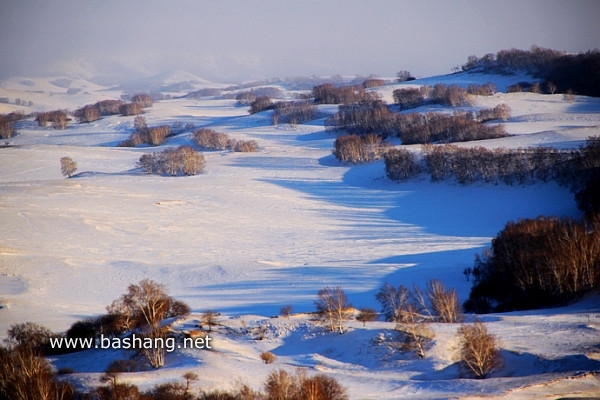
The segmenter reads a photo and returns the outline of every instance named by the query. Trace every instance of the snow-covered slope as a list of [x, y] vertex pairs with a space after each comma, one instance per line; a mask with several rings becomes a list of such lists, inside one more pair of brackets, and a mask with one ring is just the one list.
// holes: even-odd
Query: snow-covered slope
[[[148, 125], [190, 123], [224, 132], [236, 139], [254, 139], [261, 146], [257, 153], [206, 152], [207, 170], [198, 176], [173, 178], [145, 175], [135, 168], [140, 155], [156, 148], [116, 148], [133, 130], [133, 117], [110, 116], [90, 124], [73, 124], [63, 131], [37, 127], [30, 119], [18, 124], [19, 134], [0, 150], [0, 336], [15, 322], [34, 321], [63, 332], [75, 321], [103, 313], [107, 305], [126, 290], [127, 285], [148, 277], [165, 284], [171, 295], [188, 303], [194, 312], [187, 324], [192, 324], [202, 310], [213, 309], [223, 313], [223, 323], [232, 329], [216, 333], [216, 352], [175, 352], [161, 371], [129, 374], [122, 379], [142, 386], [177, 378], [190, 369], [202, 376], [198, 386], [229, 388], [239, 379], [258, 387], [273, 368], [306, 368], [331, 374], [347, 387], [351, 398], [440, 398], [482, 394], [496, 395], [526, 385], [529, 391], [554, 379], [600, 368], [597, 348], [600, 318], [597, 296], [566, 309], [486, 316], [491, 331], [499, 335], [507, 362], [506, 369], [487, 381], [459, 380], [453, 355], [457, 325], [435, 325], [437, 338], [430, 358], [419, 360], [391, 351], [387, 341], [394, 326], [380, 321], [364, 327], [351, 321], [347, 335], [328, 334], [313, 326], [308, 315], [268, 319], [289, 303], [299, 312], [313, 311], [316, 291], [326, 286], [342, 286], [355, 307], [378, 307], [374, 295], [382, 282], [422, 285], [434, 277], [457, 289], [463, 301], [471, 288], [462, 273], [507, 221], [540, 215], [579, 216], [571, 193], [553, 183], [528, 186], [433, 184], [424, 178], [399, 185], [386, 179], [381, 161], [355, 167], [340, 164], [330, 155], [334, 137], [323, 129], [323, 119], [296, 126], [271, 126], [269, 112], [252, 115], [231, 100], [170, 100], [158, 102], [144, 114]], [[506, 124], [509, 138], [476, 142], [487, 147], [542, 145], [577, 147], [589, 136], [600, 134], [600, 100], [578, 96], [574, 104], [563, 101], [561, 96], [498, 93], [493, 96], [477, 98], [475, 107], [492, 107], [502, 102], [509, 105], [513, 114]], [[0, 88], [0, 97], [30, 96], [39, 109], [76, 108], [104, 98], [117, 98], [121, 94], [89, 86], [78, 95], [47, 81], [35, 81], [33, 86], [10, 82]], [[58, 357], [55, 365], [79, 371], [72, 377], [82, 385], [97, 384], [100, 374], [117, 354], [100, 350]], [[596, 376], [588, 375], [552, 384], [558, 394], [567, 394], [573, 387], [600, 389]], [[254, 341], [251, 334], [230, 333], [243, 326], [267, 326], [272, 334], [264, 341]], [[78, 164], [78, 175], [66, 180], [60, 174], [59, 158], [70, 155]], [[258, 355], [268, 349], [279, 357], [274, 365], [264, 365]], [[191, 143], [186, 132], [169, 139], [166, 146]], [[491, 76], [467, 77], [481, 83], [501, 78]], [[397, 85], [378, 87], [385, 99]], [[424, 81], [454, 83], [454, 75]]]

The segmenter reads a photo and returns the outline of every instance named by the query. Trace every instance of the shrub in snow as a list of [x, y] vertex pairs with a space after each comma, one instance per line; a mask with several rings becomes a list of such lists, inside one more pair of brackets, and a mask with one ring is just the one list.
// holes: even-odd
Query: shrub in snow
[[280, 315], [286, 318], [287, 318], [292, 314], [293, 306], [289, 305], [287, 305], [280, 308]]
[[77, 165], [75, 161], [74, 161], [69, 157], [62, 157], [60, 160], [61, 167], [61, 171], [62, 175], [70, 178], [76, 171], [77, 169]]
[[482, 379], [486, 378], [492, 373], [501, 368], [503, 364], [496, 338], [493, 334], [488, 333], [487, 329], [483, 323], [477, 321], [472, 324], [466, 324], [460, 327], [458, 332], [460, 343], [460, 366], [463, 373], [467, 376], [471, 376], [478, 379]]
[[62, 110], [55, 110], [57, 111], [43, 112], [38, 114], [36, 118], [37, 123], [41, 127], [45, 127], [48, 122], [51, 122], [54, 129], [66, 129], [68, 124], [70, 120], [66, 111]]
[[372, 308], [361, 308], [360, 310], [359, 308], [359, 313], [355, 319], [363, 323], [363, 327], [366, 326], [366, 322], [371, 322], [376, 320], [378, 315], [376, 311]]
[[131, 98], [131, 102], [137, 104], [143, 108], [151, 107], [153, 105], [153, 101], [150, 95], [146, 94], [136, 94]]
[[205, 149], [216, 150], [224, 150], [228, 148], [229, 142], [230, 140], [228, 135], [224, 133], [218, 132], [208, 128], [202, 128], [197, 130], [192, 133], [192, 137], [196, 144], [200, 147]]
[[236, 141], [230, 141], [229, 147], [230, 146], [234, 152], [256, 152], [258, 149], [258, 144], [256, 141], [252, 140], [242, 141], [243, 140], [240, 140]]
[[307, 376], [304, 372], [300, 371], [294, 376], [282, 369], [270, 373], [264, 385], [266, 398], [271, 399], [309, 399], [332, 400], [348, 400], [346, 389], [339, 384], [336, 379], [323, 374], [319, 374], [311, 377]]
[[266, 352], [262, 352], [260, 356], [261, 360], [263, 360], [265, 364], [272, 364], [274, 361], [275, 363], [276, 358], [275, 354], [271, 353], [272, 352], [264, 351]]
[[203, 155], [189, 146], [181, 146], [178, 148], [169, 148], [157, 153], [149, 153], [142, 155], [138, 161], [138, 166], [142, 168], [146, 173], [160, 174], [164, 174], [172, 176], [183, 175], [195, 175], [202, 171], [205, 167], [206, 163]]

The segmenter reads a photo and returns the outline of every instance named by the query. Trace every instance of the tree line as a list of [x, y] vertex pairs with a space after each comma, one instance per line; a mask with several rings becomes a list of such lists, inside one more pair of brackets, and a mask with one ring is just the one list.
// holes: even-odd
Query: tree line
[[474, 312], [507, 311], [546, 307], [565, 304], [592, 290], [600, 290], [600, 214], [583, 222], [568, 218], [542, 217], [508, 222], [505, 227], [492, 241], [491, 248], [477, 257], [473, 268], [466, 272], [472, 275], [474, 283], [469, 298], [465, 303], [465, 308]]
[[339, 106], [338, 112], [327, 118], [325, 122], [326, 129], [330, 131], [341, 131], [351, 134], [363, 135], [370, 133], [377, 133], [385, 137], [399, 137], [403, 144], [446, 143], [490, 139], [508, 136], [502, 125], [485, 123], [491, 120], [506, 120], [510, 113], [509, 107], [503, 104], [489, 110], [482, 110], [478, 113], [455, 113], [451, 115], [436, 113], [393, 113], [386, 104], [380, 100], [365, 102]]
[[525, 71], [535, 76], [542, 81], [541, 88], [546, 88], [546, 93], [566, 93], [570, 91], [582, 95], [600, 97], [600, 51], [592, 50], [582, 53], [574, 54], [536, 46], [532, 46], [528, 51], [514, 48], [501, 50], [495, 54], [489, 53], [480, 58], [476, 56], [469, 56], [467, 62], [461, 67], [463, 71], [476, 71], [498, 73], [511, 73], [517, 71]]

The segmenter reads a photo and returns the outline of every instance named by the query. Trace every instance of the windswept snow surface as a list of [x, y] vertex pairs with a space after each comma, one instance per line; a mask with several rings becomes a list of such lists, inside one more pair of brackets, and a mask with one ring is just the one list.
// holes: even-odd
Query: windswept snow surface
[[[430, 183], [426, 177], [399, 184], [386, 179], [382, 162], [359, 166], [342, 165], [331, 156], [334, 136], [324, 131], [322, 119], [301, 125], [271, 126], [269, 112], [252, 115], [231, 100], [180, 100], [159, 101], [144, 114], [149, 126], [179, 122], [209, 127], [238, 139], [258, 141], [258, 153], [206, 152], [207, 170], [198, 176], [173, 178], [145, 174], [135, 167], [140, 155], [167, 146], [190, 144], [189, 132], [177, 134], [160, 147], [116, 148], [133, 131], [133, 117], [110, 116], [90, 124], [72, 124], [64, 131], [37, 127], [30, 119], [19, 123], [9, 146], [0, 148], [0, 336], [15, 322], [33, 321], [64, 332], [73, 322], [103, 313], [106, 307], [130, 285], [148, 277], [166, 285], [170, 295], [189, 303], [194, 313], [179, 329], [192, 328], [204, 309], [221, 311], [223, 325], [215, 332], [216, 351], [179, 351], [167, 356], [167, 366], [159, 371], [127, 374], [121, 379], [143, 386], [179, 379], [189, 369], [201, 375], [197, 387], [228, 389], [241, 380], [258, 389], [270, 371], [280, 367], [293, 371], [297, 367], [330, 374], [347, 387], [351, 398], [445, 398], [471, 395], [518, 396], [520, 386], [528, 393], [570, 394], [572, 390], [600, 391], [597, 375], [584, 373], [599, 370], [600, 307], [596, 296], [565, 309], [484, 316], [490, 330], [501, 339], [506, 368], [486, 381], [460, 379], [454, 357], [457, 325], [433, 325], [437, 336], [429, 357], [422, 361], [393, 350], [393, 325], [381, 321], [363, 326], [351, 321], [346, 335], [324, 333], [307, 314], [272, 319], [283, 305], [292, 304], [296, 312], [312, 312], [316, 291], [326, 286], [342, 286], [355, 306], [380, 308], [373, 297], [383, 282], [424, 286], [432, 277], [442, 280], [466, 300], [470, 286], [462, 272], [509, 220], [547, 215], [579, 217], [571, 192], [552, 183], [524, 187], [482, 184]], [[559, 96], [499, 93], [489, 97], [478, 97], [474, 107], [491, 107], [504, 102], [513, 110], [505, 129], [516, 136], [473, 143], [487, 147], [545, 145], [569, 148], [581, 145], [588, 136], [600, 134], [600, 100], [582, 97], [569, 104]], [[72, 379], [85, 387], [94, 386], [109, 362], [123, 355], [107, 350], [95, 350], [54, 358], [56, 366], [76, 369]], [[33, 93], [42, 110], [51, 109], [53, 98], [73, 109], [107, 97], [113, 92], [88, 90], [85, 95]], [[71, 180], [61, 177], [59, 159], [66, 155], [77, 161], [78, 172]], [[276, 364], [264, 365], [258, 355], [267, 349], [278, 356]], [[269, 329], [265, 338], [257, 341], [253, 329], [262, 325]], [[12, 97], [19, 87], [0, 88], [0, 97]], [[384, 98], [397, 86], [379, 88]], [[484, 83], [495, 77], [474, 77]], [[33, 84], [47, 87], [48, 80]], [[579, 375], [567, 381], [559, 378]]]

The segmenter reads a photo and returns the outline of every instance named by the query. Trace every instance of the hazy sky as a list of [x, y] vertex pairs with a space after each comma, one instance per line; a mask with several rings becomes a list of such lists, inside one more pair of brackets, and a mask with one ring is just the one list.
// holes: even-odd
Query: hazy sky
[[233, 80], [310, 75], [350, 74], [392, 76], [399, 70], [408, 70], [418, 77], [451, 72], [452, 67], [463, 64], [469, 55], [479, 56], [509, 48], [528, 49], [533, 45], [574, 52], [600, 48], [600, 0], [590, 0], [284, 0], [0, 0], [0, 77], [48, 75], [67, 72], [91, 76], [148, 75], [175, 69], [185, 70], [212, 80]]

